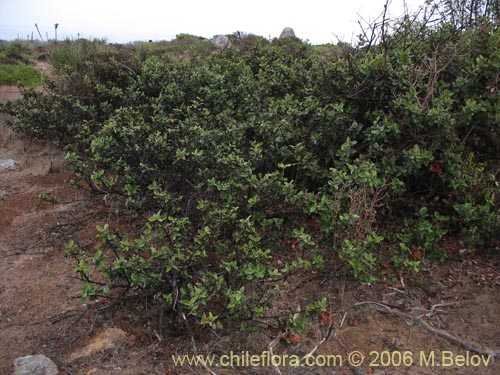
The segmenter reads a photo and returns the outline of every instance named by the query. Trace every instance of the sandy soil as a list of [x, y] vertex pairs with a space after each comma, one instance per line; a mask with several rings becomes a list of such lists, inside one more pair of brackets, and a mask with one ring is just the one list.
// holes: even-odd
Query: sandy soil
[[[27, 143], [15, 137], [4, 125], [5, 117], [0, 118], [0, 159], [13, 158], [22, 164], [21, 171], [0, 173], [0, 374], [12, 374], [14, 358], [31, 354], [44, 354], [55, 361], [62, 375], [152, 375], [209, 373], [206, 369], [186, 366], [174, 368], [170, 355], [191, 350], [189, 337], [182, 328], [166, 327], [166, 342], [160, 342], [158, 335], [158, 314], [141, 303], [120, 305], [105, 309], [106, 301], [97, 301], [90, 305], [81, 305], [78, 296], [80, 282], [76, 279], [72, 262], [66, 258], [64, 244], [70, 239], [74, 239], [84, 246], [91, 246], [95, 234], [94, 227], [109, 220], [107, 212], [83, 191], [69, 187], [70, 173], [65, 170], [61, 153], [48, 144]], [[346, 360], [348, 351], [361, 350], [368, 359], [360, 368], [349, 367], [345, 359], [343, 366], [329, 367], [272, 369], [268, 367], [212, 368], [212, 373], [221, 374], [500, 374], [500, 362], [480, 367], [452, 365], [448, 367], [422, 366], [419, 359], [422, 354], [428, 357], [434, 350], [437, 364], [443, 351], [449, 351], [456, 355], [467, 355], [463, 348], [433, 334], [415, 322], [390, 313], [381, 312], [369, 304], [355, 305], [361, 302], [380, 301], [395, 311], [422, 317], [433, 327], [444, 330], [460, 340], [484, 348], [500, 350], [500, 259], [463, 249], [454, 249], [445, 265], [427, 262], [424, 272], [417, 277], [361, 286], [339, 275], [312, 279], [306, 283], [290, 282], [282, 287], [287, 291], [285, 302], [300, 308], [303, 297], [327, 291], [330, 298], [329, 314], [311, 326], [307, 334], [295, 338], [295, 345], [281, 341], [272, 347], [274, 354], [305, 355], [318, 346], [315, 355], [341, 354]], [[198, 334], [198, 347], [201, 353], [226, 354], [230, 351], [258, 354], [268, 349], [277, 332], [271, 325], [268, 333], [254, 334], [239, 332], [218, 336], [214, 334]], [[125, 332], [112, 347], [82, 356], [74, 354], [85, 352], [88, 344], [99, 340], [99, 333], [110, 327], [118, 328]], [[376, 356], [383, 351], [404, 353], [410, 351], [414, 362], [411, 366], [384, 366]], [[0, 87], [0, 100], [11, 99], [19, 96], [16, 87]], [[41, 192], [53, 198], [52, 202], [39, 200]], [[329, 338], [321, 341], [330, 328]]]

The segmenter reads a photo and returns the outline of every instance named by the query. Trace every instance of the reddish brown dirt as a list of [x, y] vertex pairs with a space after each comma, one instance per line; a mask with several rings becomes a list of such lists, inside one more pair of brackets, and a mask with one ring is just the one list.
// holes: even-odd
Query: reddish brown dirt
[[[17, 357], [32, 354], [44, 354], [55, 361], [62, 375], [165, 375], [170, 374], [209, 373], [206, 369], [186, 366], [174, 368], [170, 355], [191, 351], [190, 340], [182, 328], [166, 328], [166, 343], [160, 343], [158, 336], [158, 315], [141, 303], [116, 306], [112, 308], [99, 310], [108, 301], [98, 301], [83, 306], [79, 301], [78, 292], [81, 285], [75, 276], [72, 261], [65, 256], [64, 243], [73, 238], [84, 246], [92, 244], [95, 233], [94, 226], [109, 221], [109, 216], [83, 191], [69, 187], [68, 182], [73, 176], [63, 168], [62, 154], [48, 144], [26, 143], [14, 137], [6, 127], [0, 124], [0, 159], [11, 158], [21, 161], [22, 171], [0, 173], [0, 374], [13, 374], [12, 362]], [[424, 271], [420, 275], [361, 286], [338, 275], [311, 279], [308, 283], [289, 282], [283, 285], [286, 298], [276, 303], [300, 310], [305, 296], [328, 296], [329, 313], [323, 317], [323, 321], [311, 324], [308, 333], [292, 338], [296, 345], [281, 341], [272, 347], [274, 354], [303, 355], [312, 351], [332, 323], [331, 335], [315, 351], [316, 355], [342, 355], [344, 361], [342, 367], [280, 368], [281, 374], [500, 374], [500, 360], [488, 366], [421, 366], [421, 354], [428, 358], [434, 350], [438, 365], [442, 351], [449, 351], [455, 355], [467, 355], [464, 349], [433, 334], [414, 322], [376, 310], [367, 304], [355, 306], [361, 301], [382, 301], [395, 310], [422, 317], [434, 327], [447, 331], [463, 341], [484, 348], [500, 350], [500, 263], [498, 258], [483, 256], [473, 251], [458, 249], [445, 264], [426, 262]], [[279, 333], [271, 320], [268, 331], [258, 334], [233, 332], [220, 336], [199, 334], [199, 352], [219, 355], [244, 351], [257, 354], [269, 349], [270, 342]], [[106, 327], [115, 327], [124, 330], [127, 335], [111, 348], [73, 360], [74, 353], [80, 351]], [[382, 357], [377, 363], [376, 352], [399, 353], [409, 352], [414, 363], [410, 366], [383, 366]], [[279, 374], [278, 370], [267, 367], [246, 366], [232, 369], [212, 367], [211, 372], [218, 374]], [[369, 358], [358, 370], [348, 366], [346, 349], [361, 351]], [[0, 101], [18, 96], [17, 88], [0, 87]], [[38, 199], [41, 193], [53, 198], [51, 202]], [[382, 366], [368, 366], [369, 359]]]

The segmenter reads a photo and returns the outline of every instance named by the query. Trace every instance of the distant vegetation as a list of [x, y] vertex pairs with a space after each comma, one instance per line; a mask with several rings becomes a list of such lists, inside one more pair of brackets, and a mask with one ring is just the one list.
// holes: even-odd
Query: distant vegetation
[[74, 39], [65, 39], [60, 41], [52, 40], [44, 43], [30, 40], [18, 40], [11, 42], [0, 42], [0, 84], [28, 86], [36, 86], [42, 84], [42, 74], [40, 70], [33, 67], [34, 62], [38, 60], [48, 60], [56, 70], [63, 73], [75, 69], [78, 64], [97, 55], [112, 54], [119, 54], [133, 56], [140, 60], [153, 55], [167, 55], [189, 59], [201, 56], [206, 56], [218, 50], [213, 43], [203, 38], [187, 34], [180, 34], [173, 41], [151, 42], [138, 42], [126, 45], [108, 44], [104, 39], [95, 39], [91, 40], [82, 38]]
[[[244, 326], [264, 320], [280, 290], [278, 282], [292, 276], [327, 275], [343, 270], [364, 283], [420, 270], [425, 259], [445, 259], [450, 252], [469, 247], [492, 253], [497, 250], [500, 225], [498, 186], [500, 146], [500, 35], [498, 14], [489, 2], [480, 2], [485, 8], [459, 8], [453, 1], [429, 7], [417, 17], [408, 15], [392, 22], [385, 20], [363, 31], [358, 44], [314, 47], [295, 38], [268, 40], [258, 37], [231, 37], [232, 46], [219, 52], [206, 41], [184, 35], [169, 43], [113, 46], [100, 41], [64, 41], [52, 44], [49, 55], [59, 74], [45, 92], [26, 90], [22, 99], [3, 108], [17, 117], [13, 129], [28, 137], [52, 139], [67, 151], [67, 160], [79, 178], [135, 223], [132, 230], [114, 228], [109, 223], [98, 227], [97, 245], [90, 250], [70, 241], [68, 250], [77, 260], [76, 270], [84, 282], [83, 299], [124, 290], [139, 297], [151, 296], [187, 325], [200, 324], [214, 328], [235, 322]], [[302, 311], [304, 317], [316, 316], [326, 308], [326, 297], [311, 301]], [[281, 325], [296, 327], [302, 320], [274, 313]]]
[[109, 44], [104, 40], [96, 39], [92, 40], [82, 39], [66, 39], [62, 41], [54, 42], [50, 42], [49, 55], [49, 59], [52, 65], [59, 71], [69, 70], [73, 70], [77, 68], [77, 64], [92, 58], [97, 55], [103, 55], [107, 53], [131, 57], [141, 60], [149, 56], [156, 55], [167, 55], [175, 57], [182, 57], [189, 58], [209, 55], [217, 50], [213, 43], [203, 38], [186, 34], [180, 34], [173, 41], [151, 42], [137, 42], [125, 45], [113, 44]]
[[98, 39], [90, 40], [80, 38], [75, 40], [67, 39], [60, 41], [54, 41], [50, 42], [49, 55], [49, 61], [55, 69], [60, 71], [71, 70], [75, 68], [77, 63], [88, 59], [92, 56], [110, 51], [111, 47], [103, 40]]

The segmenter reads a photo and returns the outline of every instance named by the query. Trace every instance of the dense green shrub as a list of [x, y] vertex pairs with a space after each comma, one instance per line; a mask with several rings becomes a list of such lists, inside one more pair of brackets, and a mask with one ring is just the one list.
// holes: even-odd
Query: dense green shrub
[[[12, 127], [24, 135], [54, 139], [68, 151], [68, 161], [78, 175], [88, 180], [95, 191], [120, 202], [119, 208], [143, 226], [129, 234], [105, 225], [99, 228], [98, 244], [91, 255], [70, 242], [69, 248], [78, 258], [77, 270], [86, 281], [83, 297], [109, 293], [115, 287], [155, 296], [185, 320], [217, 327], [221, 322], [262, 317], [279, 291], [276, 281], [298, 272], [331, 272], [341, 261], [360, 281], [372, 281], [380, 267], [389, 265], [396, 271], [418, 271], [421, 257], [444, 257], [443, 242], [449, 235], [469, 246], [493, 250], [500, 230], [498, 196], [499, 115], [500, 111], [498, 69], [500, 65], [499, 29], [487, 21], [473, 28], [461, 29], [447, 22], [431, 27], [402, 19], [380, 43], [351, 47], [342, 45], [332, 53], [321, 53], [296, 38], [269, 41], [253, 37], [221, 52], [190, 60], [151, 55], [145, 50], [138, 54], [113, 51], [93, 53], [77, 63], [45, 92], [27, 91], [19, 102], [8, 105], [5, 110], [18, 116]], [[309, 313], [322, 309], [320, 302], [311, 301]]]

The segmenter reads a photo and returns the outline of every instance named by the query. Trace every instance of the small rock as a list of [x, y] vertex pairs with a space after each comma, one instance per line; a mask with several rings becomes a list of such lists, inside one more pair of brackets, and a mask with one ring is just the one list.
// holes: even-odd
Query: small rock
[[4, 160], [0, 160], [0, 172], [5, 171], [17, 171], [21, 169], [20, 164], [16, 161], [12, 159], [2, 159]]
[[15, 370], [14, 375], [57, 375], [59, 372], [57, 367], [53, 361], [43, 355], [32, 355], [18, 358], [14, 361]]
[[296, 37], [294, 30], [290, 27], [285, 27], [287, 28], [284, 28], [280, 35], [280, 39], [288, 37]]

